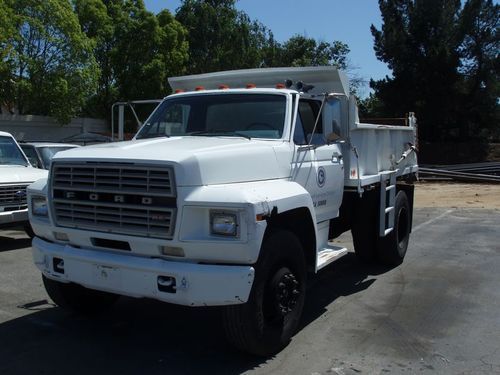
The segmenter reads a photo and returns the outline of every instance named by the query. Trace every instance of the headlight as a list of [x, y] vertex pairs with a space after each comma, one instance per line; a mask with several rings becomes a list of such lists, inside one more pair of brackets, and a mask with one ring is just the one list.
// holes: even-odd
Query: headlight
[[210, 220], [211, 234], [232, 237], [236, 237], [238, 234], [238, 222], [236, 214], [210, 211]]
[[32, 215], [35, 216], [41, 216], [46, 217], [48, 216], [48, 212], [47, 201], [45, 197], [38, 196], [34, 196], [31, 200], [31, 205]]

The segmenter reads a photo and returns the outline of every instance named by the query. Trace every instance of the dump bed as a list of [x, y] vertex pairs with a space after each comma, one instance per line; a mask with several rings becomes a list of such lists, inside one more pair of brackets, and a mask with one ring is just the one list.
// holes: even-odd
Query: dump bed
[[405, 125], [388, 125], [364, 123], [360, 122], [355, 98], [351, 97], [349, 101], [349, 116], [348, 126], [343, 129], [343, 135], [348, 141], [343, 146], [345, 177], [345, 186], [351, 187], [364, 186], [380, 182], [381, 176], [394, 172], [397, 177], [418, 172], [418, 167], [416, 153], [413, 149], [417, 143], [416, 119], [412, 113], [409, 114]]

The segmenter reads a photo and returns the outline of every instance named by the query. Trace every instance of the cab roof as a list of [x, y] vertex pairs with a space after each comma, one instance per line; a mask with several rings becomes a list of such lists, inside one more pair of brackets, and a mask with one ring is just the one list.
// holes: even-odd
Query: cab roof
[[300, 86], [296, 87], [298, 82], [313, 86], [307, 93], [314, 94], [330, 93], [333, 92], [349, 96], [349, 85], [348, 80], [345, 74], [334, 67], [328, 66], [323, 66], [319, 67], [298, 67], [276, 68], [264, 68], [226, 71], [176, 77], [172, 77], [168, 79], [170, 85], [174, 91], [194, 91], [198, 88], [202, 87], [207, 90], [219, 89], [222, 85], [233, 89], [240, 88], [245, 88], [249, 84], [254, 85], [258, 88], [276, 88], [276, 84], [284, 84], [287, 80], [293, 85], [289, 87], [301, 91]]

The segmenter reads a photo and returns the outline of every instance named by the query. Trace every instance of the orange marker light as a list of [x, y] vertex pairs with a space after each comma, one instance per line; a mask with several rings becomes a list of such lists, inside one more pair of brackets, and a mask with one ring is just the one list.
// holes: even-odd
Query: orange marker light
[[284, 89], [287, 87], [283, 84], [281, 83], [277, 83], [279, 84], [276, 84], [276, 89]]
[[176, 95], [177, 93], [181, 93], [186, 92], [182, 89], [176, 89], [175, 91]]
[[229, 86], [224, 84], [222, 84], [218, 86], [219, 89], [224, 90], [229, 89]]
[[200, 91], [205, 90], [205, 87], [203, 86], [196, 86], [195, 89], [195, 91]]
[[256, 88], [256, 85], [252, 83], [248, 83], [246, 86], [247, 90], [248, 89]]

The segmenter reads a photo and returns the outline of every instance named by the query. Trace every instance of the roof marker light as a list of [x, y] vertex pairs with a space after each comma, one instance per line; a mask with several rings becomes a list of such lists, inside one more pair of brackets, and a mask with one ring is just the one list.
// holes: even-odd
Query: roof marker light
[[276, 84], [276, 89], [284, 89], [286, 88], [285, 84], [281, 83], [277, 83], [279, 84]]
[[205, 90], [205, 87], [203, 86], [196, 86], [195, 89], [195, 91], [200, 91]]
[[224, 84], [222, 84], [218, 86], [219, 89], [224, 90], [229, 89], [229, 86]]
[[177, 94], [177, 93], [181, 93], [186, 92], [182, 89], [176, 89], [174, 93]]
[[255, 87], [257, 86], [253, 83], [247, 83], [246, 86], [247, 89], [257, 88]]

